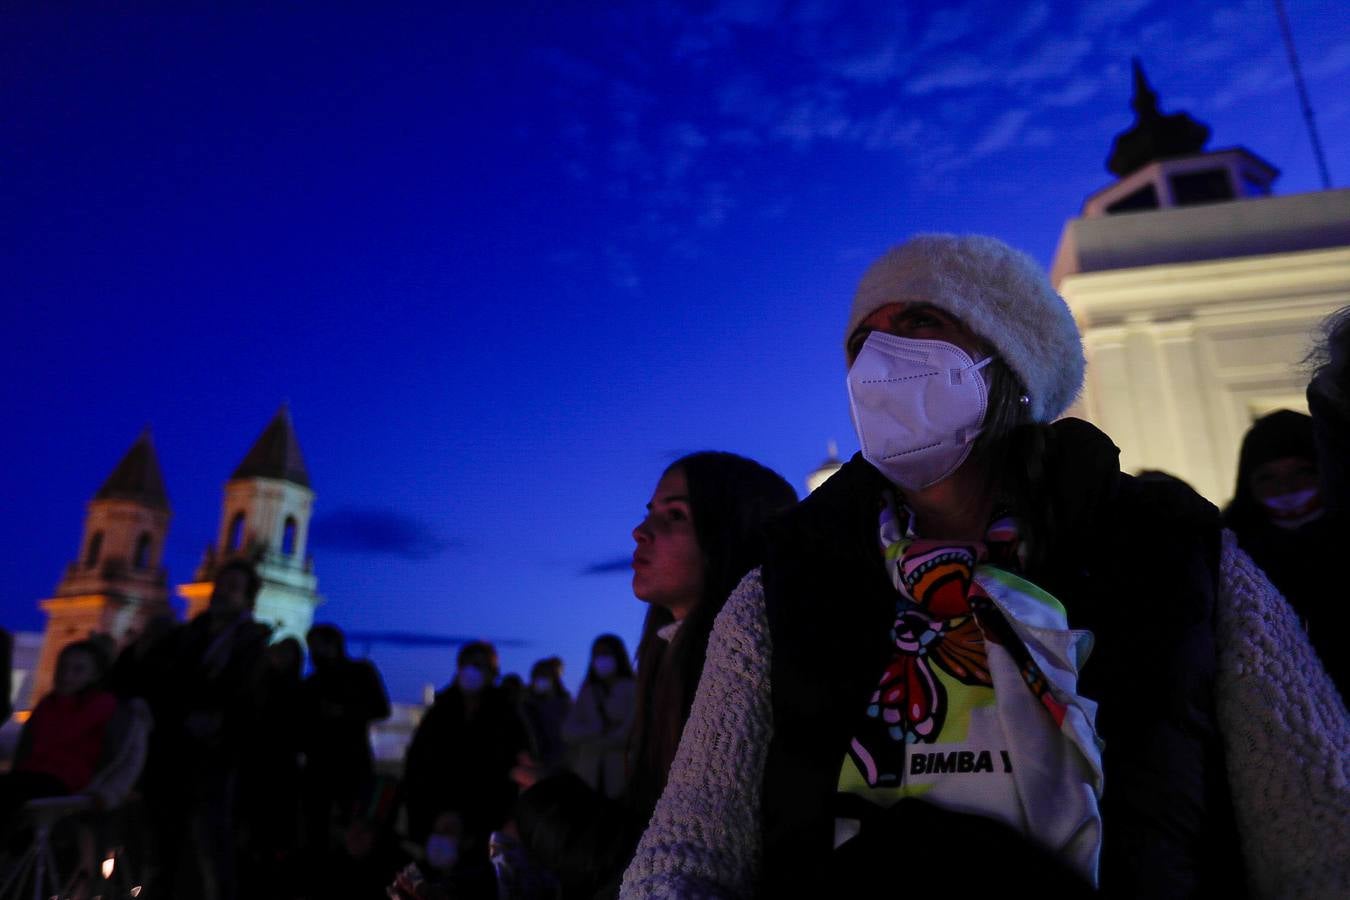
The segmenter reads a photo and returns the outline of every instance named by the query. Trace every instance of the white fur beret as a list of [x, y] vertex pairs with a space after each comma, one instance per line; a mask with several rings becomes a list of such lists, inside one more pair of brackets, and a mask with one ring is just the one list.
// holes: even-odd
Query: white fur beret
[[845, 345], [862, 320], [882, 306], [897, 302], [924, 302], [952, 314], [993, 347], [1023, 383], [1030, 400], [1030, 410], [1035, 422], [1049, 422], [1064, 412], [1081, 390], [1086, 366], [1079, 331], [1066, 302], [1052, 288], [1044, 271], [1031, 257], [994, 238], [978, 235], [921, 234], [887, 251], [864, 274], [855, 295], [845, 335]]

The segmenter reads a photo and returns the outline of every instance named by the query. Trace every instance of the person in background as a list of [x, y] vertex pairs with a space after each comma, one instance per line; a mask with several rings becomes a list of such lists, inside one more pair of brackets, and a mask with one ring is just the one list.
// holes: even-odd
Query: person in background
[[508, 673], [501, 677], [498, 683], [498, 687], [507, 704], [519, 714], [521, 710], [521, 705], [526, 694], [526, 689], [524, 681], [518, 673]]
[[306, 869], [310, 889], [301, 896], [317, 898], [376, 898], [388, 896], [386, 889], [399, 869], [408, 863], [409, 856], [400, 845], [395, 834], [392, 821], [397, 814], [397, 787], [393, 779], [378, 774], [368, 795], [362, 798], [350, 815], [340, 841], [323, 865]]
[[[634, 529], [633, 592], [649, 606], [638, 654], [638, 692], [628, 777], [618, 801], [592, 789], [575, 776], [561, 775], [535, 782], [530, 767], [522, 767], [514, 774], [527, 790], [516, 810], [521, 838], [533, 858], [559, 878], [565, 898], [615, 895], [621, 874], [661, 792], [698, 684], [712, 625], [732, 588], [762, 557], [764, 523], [796, 503], [796, 493], [780, 475], [752, 460], [726, 452], [700, 452], [681, 458], [669, 466], [658, 481], [642, 521]], [[616, 673], [627, 656], [619, 639], [607, 636], [596, 641], [589, 681], [599, 683], [611, 666], [602, 660], [610, 656]], [[588, 703], [584, 688], [576, 709]]]
[[148, 698], [155, 723], [143, 784], [155, 834], [160, 869], [153, 885], [147, 885], [147, 897], [202, 897], [231, 900], [237, 895], [236, 850], [238, 835], [236, 799], [243, 746], [256, 738], [259, 688], [265, 673], [264, 660], [271, 629], [253, 619], [253, 607], [262, 582], [252, 562], [239, 556], [224, 563], [216, 572], [208, 608], [185, 626], [171, 632], [161, 641], [164, 677], [151, 688]]
[[303, 650], [297, 638], [289, 637], [268, 646], [264, 658], [264, 671], [259, 684], [255, 734], [244, 746], [240, 765], [239, 796], [241, 831], [241, 895], [253, 898], [290, 898], [300, 889], [301, 771], [302, 716], [300, 700]]
[[168, 651], [173, 642], [167, 638], [181, 626], [171, 614], [160, 614], [149, 619], [134, 638], [116, 657], [107, 677], [107, 685], [121, 700], [152, 697], [167, 674]]
[[305, 819], [305, 842], [310, 854], [319, 860], [333, 846], [357, 803], [371, 791], [374, 773], [369, 731], [371, 724], [389, 717], [390, 707], [384, 684], [376, 667], [369, 660], [348, 658], [343, 632], [333, 624], [318, 624], [309, 629], [306, 638], [313, 670], [300, 687], [299, 704], [304, 761], [303, 784]]
[[532, 667], [527, 693], [521, 703], [521, 712], [531, 736], [532, 757], [541, 768], [551, 770], [561, 767], [566, 761], [567, 745], [563, 737], [563, 724], [572, 709], [572, 699], [562, 682], [563, 662], [555, 656], [537, 661]]
[[12, 712], [12, 676], [13, 638], [7, 630], [0, 628], [0, 725], [7, 721]]
[[91, 782], [105, 754], [118, 710], [117, 698], [101, 685], [109, 664], [100, 644], [85, 640], [69, 644], [59, 653], [52, 690], [40, 700], [22, 728], [11, 771], [0, 777], [0, 827], [9, 827], [23, 802], [42, 797], [63, 796], [81, 791]]
[[1328, 512], [1343, 519], [1350, 515], [1350, 306], [1345, 306], [1322, 322], [1320, 339], [1306, 361], [1313, 366], [1313, 373], [1306, 394], [1313, 425], [1323, 505]]
[[529, 741], [524, 724], [496, 684], [499, 660], [494, 646], [477, 640], [461, 647], [455, 680], [438, 694], [420, 722], [406, 753], [403, 784], [410, 836], [415, 843], [424, 844], [442, 815], [452, 812], [463, 826], [456, 848], [458, 864], [470, 870], [488, 866], [488, 836], [506, 822], [517, 796], [516, 785], [508, 775], [521, 753], [528, 751]]
[[1349, 873], [1350, 791], [1343, 776], [1347, 715], [1290, 610], [1220, 522], [1218, 510], [1176, 481], [1141, 482], [1120, 471], [1117, 447], [1092, 425], [1061, 417], [1081, 388], [1086, 363], [1075, 319], [1034, 259], [985, 236], [920, 235], [886, 252], [863, 274], [842, 337], [851, 410], [862, 450], [800, 504], [770, 524], [762, 563], [737, 586], [714, 625], [700, 683], [666, 786], [623, 882], [622, 897], [995, 896], [1008, 890], [1040, 896], [1176, 897], [1266, 895], [1340, 896]]
[[1350, 686], [1350, 659], [1338, 644], [1350, 623], [1350, 614], [1341, 598], [1328, 589], [1328, 564], [1350, 544], [1350, 530], [1343, 515], [1326, 508], [1312, 420], [1308, 415], [1281, 409], [1258, 419], [1245, 435], [1240, 452], [1234, 498], [1224, 510], [1224, 524], [1237, 535], [1238, 543], [1278, 588], [1302, 620], [1310, 640], [1343, 697]]
[[626, 648], [618, 635], [606, 634], [596, 638], [592, 645], [590, 662], [576, 701], [562, 728], [562, 735], [570, 748], [573, 769], [590, 788], [612, 798], [620, 797], [626, 786], [626, 750], [636, 710], [636, 684]]

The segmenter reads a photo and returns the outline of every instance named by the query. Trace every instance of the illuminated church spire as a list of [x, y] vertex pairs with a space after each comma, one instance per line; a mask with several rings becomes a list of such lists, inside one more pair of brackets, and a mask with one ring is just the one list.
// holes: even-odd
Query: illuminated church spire
[[263, 582], [254, 617], [276, 629], [273, 637], [294, 636], [302, 639], [312, 622], [314, 609], [320, 602], [312, 561], [306, 553], [314, 495], [288, 406], [282, 405], [245, 455], [225, 485], [221, 519], [215, 543], [208, 547], [198, 568], [195, 583], [179, 585], [178, 593], [187, 601], [189, 618], [206, 608], [215, 572], [225, 560], [244, 555], [255, 562]]
[[116, 650], [135, 639], [150, 618], [169, 613], [167, 576], [161, 562], [171, 514], [161, 470], [148, 427], [120, 460], [89, 502], [77, 559], [68, 564], [51, 598], [39, 602], [48, 617], [32, 697], [36, 700], [49, 689], [58, 653], [68, 644], [95, 634], [107, 635]]

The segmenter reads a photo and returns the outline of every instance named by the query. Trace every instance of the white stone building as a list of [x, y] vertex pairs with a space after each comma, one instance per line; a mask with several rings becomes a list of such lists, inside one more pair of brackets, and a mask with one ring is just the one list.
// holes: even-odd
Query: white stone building
[[1239, 445], [1254, 418], [1281, 407], [1306, 411], [1304, 392], [1309, 376], [1303, 365], [1323, 318], [1350, 302], [1350, 189], [1277, 197], [1269, 193], [1278, 172], [1268, 163], [1241, 147], [1202, 153], [1208, 129], [1184, 116], [1163, 116], [1141, 72], [1136, 67], [1135, 127], [1118, 138], [1111, 162], [1121, 178], [1086, 199], [1081, 215], [1066, 224], [1052, 266], [1051, 279], [1070, 305], [1083, 333], [1089, 368], [1084, 394], [1071, 413], [1094, 421], [1120, 445], [1124, 470], [1159, 469], [1182, 478], [1215, 503], [1223, 504], [1232, 496]]

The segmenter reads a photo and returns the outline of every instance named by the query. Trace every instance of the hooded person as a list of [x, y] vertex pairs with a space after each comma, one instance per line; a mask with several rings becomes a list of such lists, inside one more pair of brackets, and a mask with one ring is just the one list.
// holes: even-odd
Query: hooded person
[[1314, 433], [1314, 422], [1310, 416], [1289, 410], [1279, 410], [1257, 419], [1243, 438], [1233, 499], [1224, 510], [1224, 524], [1236, 534], [1239, 545], [1283, 594], [1303, 622], [1310, 639], [1343, 696], [1350, 681], [1350, 669], [1337, 644], [1350, 622], [1342, 602], [1328, 589], [1328, 563], [1350, 540], [1344, 516], [1328, 509]]
[[[1346, 714], [1286, 604], [1221, 526], [1217, 510], [1178, 481], [1140, 481], [1119, 471], [1117, 447], [1092, 425], [1062, 416], [1081, 388], [1086, 363], [1074, 319], [1035, 261], [991, 237], [924, 234], [888, 251], [862, 277], [844, 333], [849, 399], [862, 450], [812, 495], [769, 526], [764, 560], [733, 592], [713, 627], [700, 684], [664, 792], [623, 881], [622, 896], [867, 896], [906, 891], [982, 896], [1015, 885], [1056, 895], [1193, 896], [1300, 889], [1335, 894], [1350, 872], [1350, 855], [1334, 836], [1350, 825], [1350, 799], [1343, 776]], [[1310, 790], [1302, 755], [1322, 761], [1323, 781]]]

